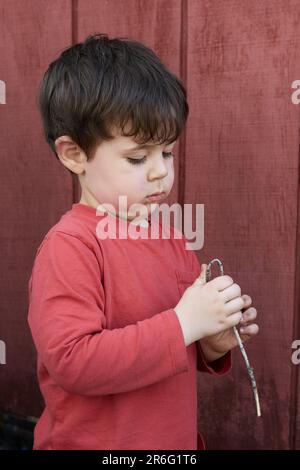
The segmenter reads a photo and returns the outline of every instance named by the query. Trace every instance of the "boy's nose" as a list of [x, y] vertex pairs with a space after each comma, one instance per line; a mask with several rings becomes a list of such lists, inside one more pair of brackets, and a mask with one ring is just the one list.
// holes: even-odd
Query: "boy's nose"
[[165, 160], [164, 162], [163, 157], [155, 159], [154, 159], [151, 167], [149, 171], [149, 179], [162, 178], [166, 176], [167, 176], [168, 172], [167, 166]]

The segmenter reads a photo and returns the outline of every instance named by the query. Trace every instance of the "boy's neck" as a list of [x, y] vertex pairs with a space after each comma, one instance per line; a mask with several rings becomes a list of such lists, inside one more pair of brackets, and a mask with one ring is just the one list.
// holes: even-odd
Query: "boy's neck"
[[110, 211], [100, 203], [99, 202], [97, 209], [98, 211], [98, 208], [104, 212], [104, 213], [108, 213], [112, 216], [115, 217], [120, 218], [127, 221], [129, 223], [131, 223], [135, 225], [140, 225], [144, 227], [148, 227], [150, 224], [150, 219], [149, 221], [147, 217], [141, 217], [139, 218], [137, 217], [131, 220], [130, 220], [126, 217], [119, 214], [116, 214]]

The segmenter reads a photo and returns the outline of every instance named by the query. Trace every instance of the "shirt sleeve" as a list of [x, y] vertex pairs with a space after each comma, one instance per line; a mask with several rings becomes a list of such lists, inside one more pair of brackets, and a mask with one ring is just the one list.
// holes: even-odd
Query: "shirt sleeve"
[[[230, 350], [223, 356], [214, 361], [207, 363], [205, 356], [201, 347], [200, 341], [196, 341], [197, 353], [197, 370], [201, 372], [205, 372], [214, 375], [223, 375], [227, 373], [231, 370], [232, 366], [232, 354]], [[201, 271], [201, 267], [198, 258], [196, 254], [193, 250], [186, 250], [189, 260], [189, 270], [195, 272], [195, 279], [199, 276]]]
[[104, 287], [101, 281], [101, 267], [93, 249], [77, 236], [62, 232], [55, 232], [45, 242], [37, 254], [29, 284], [29, 304], [28, 321], [37, 351], [42, 362], [57, 384], [69, 392], [84, 395], [103, 395], [127, 392], [153, 384], [173, 375], [188, 371], [188, 357], [180, 324], [175, 311], [171, 309], [159, 312], [150, 318], [121, 328], [106, 329], [106, 318], [104, 313], [105, 299]]
[[232, 366], [232, 355], [231, 350], [229, 351], [223, 356], [219, 358], [214, 361], [207, 363], [203, 352], [201, 346], [200, 341], [196, 341], [197, 351], [197, 371], [208, 373], [212, 375], [223, 375], [227, 373], [231, 370]]

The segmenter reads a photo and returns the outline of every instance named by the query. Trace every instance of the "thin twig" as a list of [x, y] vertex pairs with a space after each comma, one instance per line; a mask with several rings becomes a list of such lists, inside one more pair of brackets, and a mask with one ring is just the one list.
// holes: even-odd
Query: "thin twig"
[[[245, 349], [238, 331], [234, 325], [233, 329], [242, 354], [244, 358], [247, 368], [248, 372], [251, 382], [253, 392], [256, 406], [257, 416], [260, 417], [261, 415], [261, 409], [259, 399], [256, 382], [253, 369], [250, 365]], [[211, 279], [211, 268], [213, 263], [217, 262], [220, 268], [221, 276], [225, 275], [224, 274], [224, 268], [222, 262], [216, 258], [211, 261], [208, 265], [206, 271], [206, 283]]]

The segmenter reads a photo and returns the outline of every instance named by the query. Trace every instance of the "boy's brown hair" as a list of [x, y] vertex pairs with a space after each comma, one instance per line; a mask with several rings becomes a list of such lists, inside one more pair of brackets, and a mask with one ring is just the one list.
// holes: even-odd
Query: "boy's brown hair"
[[110, 131], [114, 128], [121, 129], [122, 135], [134, 137], [137, 143], [142, 144], [152, 140], [158, 144], [172, 142], [180, 136], [187, 119], [189, 110], [186, 98], [186, 91], [180, 79], [166, 68], [152, 50], [137, 41], [124, 38], [109, 39], [107, 35], [98, 33], [87, 37], [85, 41], [72, 46], [63, 51], [59, 57], [49, 65], [40, 85], [38, 99], [46, 140], [58, 158], [55, 147], [55, 140], [62, 135], [68, 135], [86, 153], [88, 160], [93, 157], [95, 149], [102, 140], [109, 140], [114, 137]]

